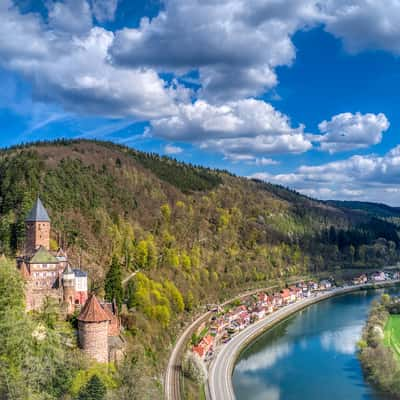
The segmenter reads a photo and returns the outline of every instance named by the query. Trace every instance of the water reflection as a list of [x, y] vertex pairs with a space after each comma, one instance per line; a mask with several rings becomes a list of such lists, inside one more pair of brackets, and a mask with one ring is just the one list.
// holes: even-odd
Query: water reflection
[[382, 400], [364, 381], [360, 365], [356, 355], [356, 346], [372, 300], [382, 293], [378, 291], [365, 291], [328, 300], [310, 307], [284, 322], [262, 336], [243, 353], [234, 370], [233, 383], [237, 400], [296, 400], [300, 399], [317, 400], [321, 399]]

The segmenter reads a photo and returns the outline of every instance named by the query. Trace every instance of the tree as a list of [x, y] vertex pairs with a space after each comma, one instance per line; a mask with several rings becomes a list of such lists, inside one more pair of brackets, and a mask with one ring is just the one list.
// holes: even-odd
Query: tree
[[106, 276], [105, 285], [105, 296], [106, 300], [111, 301], [115, 300], [120, 309], [122, 305], [123, 295], [122, 278], [121, 267], [119, 261], [116, 256], [113, 256], [111, 265], [109, 270]]
[[80, 391], [78, 395], [78, 400], [101, 400], [105, 399], [106, 394], [107, 390], [104, 384], [95, 373], [90, 379], [84, 387]]
[[136, 301], [135, 292], [136, 294], [136, 288], [135, 283], [133, 280], [129, 280], [129, 281], [127, 284], [125, 292], [125, 298], [126, 298], [128, 310], [136, 306], [137, 302]]

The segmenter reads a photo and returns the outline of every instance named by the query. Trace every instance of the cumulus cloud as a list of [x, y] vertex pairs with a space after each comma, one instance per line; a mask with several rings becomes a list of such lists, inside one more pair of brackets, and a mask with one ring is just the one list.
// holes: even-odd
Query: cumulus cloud
[[[69, 30], [79, 29], [68, 22], [70, 18], [65, 8], [74, 4], [75, 0], [51, 5], [48, 26], [38, 15], [30, 13], [21, 14], [11, 1], [7, 0], [0, 5], [0, 34], [3, 39], [0, 43], [0, 62], [3, 67], [20, 73], [31, 82], [34, 96], [39, 100], [59, 103], [67, 110], [82, 114], [91, 114], [112, 117], [125, 117], [150, 118], [169, 115], [175, 112], [176, 102], [187, 101], [188, 91], [175, 83], [168, 86], [153, 69], [146, 68], [131, 69], [123, 68], [116, 68], [108, 62], [108, 50], [114, 40], [114, 33], [99, 27], [92, 27], [87, 32], [67, 37], [62, 34]], [[61, 12], [59, 7], [64, 7]], [[62, 24], [60, 18], [64, 18]]]
[[169, 144], [167, 144], [164, 148], [164, 153], [168, 155], [174, 155], [179, 154], [183, 152], [183, 150], [181, 147]]
[[91, 0], [91, 5], [93, 14], [97, 21], [102, 22], [110, 21], [114, 20], [114, 19], [118, 4], [118, 0]]
[[271, 158], [261, 157], [256, 157], [252, 155], [248, 154], [227, 154], [224, 158], [235, 163], [242, 162], [243, 162], [250, 165], [265, 166], [270, 165], [277, 165], [280, 163], [279, 162]]
[[199, 71], [202, 88], [199, 94], [208, 100], [219, 101], [230, 100], [258, 95], [276, 85], [278, 81], [275, 71], [277, 66], [290, 65], [295, 57], [295, 49], [292, 40], [293, 34], [299, 30], [318, 25], [323, 25], [327, 31], [342, 39], [346, 48], [352, 52], [368, 49], [378, 49], [390, 51], [396, 54], [400, 54], [400, 3], [396, 0], [383, 2], [367, 0], [270, 0], [253, 0], [250, 8], [246, 0], [222, 0], [217, 2], [200, 0], [166, 0], [163, 9], [156, 18], [150, 19], [144, 17], [138, 28], [125, 28], [116, 33], [116, 37], [110, 53], [116, 63], [132, 66], [145, 65], [161, 70], [181, 74], [195, 69]]
[[389, 51], [400, 55], [400, 4], [398, 0], [381, 1], [361, 0], [327, 0], [322, 2], [320, 6], [321, 14], [320, 18], [325, 24], [325, 30], [344, 40], [345, 48], [351, 52], [358, 52], [367, 49], [376, 49]]
[[92, 16], [90, 7], [86, 0], [66, 0], [63, 2], [56, 2], [52, 1], [47, 4], [48, 10], [48, 14], [49, 26], [58, 33], [62, 32], [72, 34], [82, 34], [88, 32], [92, 26]]
[[307, 195], [323, 199], [342, 198], [375, 201], [383, 201], [396, 205], [400, 200], [400, 193], [397, 187], [400, 183], [400, 146], [397, 146], [382, 156], [374, 155], [356, 155], [346, 159], [315, 166], [300, 166], [295, 172], [275, 175], [265, 172], [255, 173], [249, 177], [264, 180], [286, 186], [290, 186]]
[[264, 154], [293, 153], [300, 153], [308, 150], [313, 146], [306, 137], [303, 126], [292, 128], [288, 117], [276, 110], [269, 104], [259, 100], [251, 99], [233, 101], [219, 106], [210, 104], [204, 101], [199, 100], [192, 104], [185, 104], [179, 105], [177, 115], [152, 121], [152, 134], [171, 140], [189, 141], [198, 144], [201, 148], [219, 152], [232, 159], [251, 161], [262, 160]]
[[[48, 19], [33, 13], [21, 13], [11, 0], [2, 0], [0, 4], [0, 66], [23, 75], [31, 84], [35, 99], [61, 105], [65, 110], [87, 115], [150, 120], [151, 132], [172, 142], [179, 140], [194, 143], [204, 149], [221, 153], [226, 159], [264, 166], [276, 163], [269, 156], [280, 153], [302, 153], [312, 148], [312, 142], [319, 142], [321, 150], [333, 152], [363, 148], [380, 142], [389, 124], [384, 114], [339, 114], [319, 125], [321, 135], [307, 135], [302, 125], [293, 128], [288, 117], [263, 101], [252, 98], [277, 85], [276, 67], [293, 63], [296, 53], [291, 37], [299, 30], [323, 24], [326, 30], [343, 39], [346, 47], [353, 52], [374, 47], [398, 53], [399, 2], [393, 0], [386, 3], [366, 0], [253, 0], [250, 8], [247, 0], [165, 0], [158, 15], [152, 19], [143, 17], [138, 27], [121, 29], [115, 33], [92, 24], [113, 20], [118, 6], [118, 0], [48, 0]], [[199, 89], [194, 93], [180, 85], [178, 79], [194, 71], [199, 75]], [[173, 72], [173, 78], [167, 82], [159, 76], [166, 72]], [[285, 179], [296, 179], [299, 172]]]
[[333, 153], [339, 151], [351, 150], [368, 147], [381, 142], [383, 133], [388, 129], [390, 125], [388, 120], [383, 113], [375, 114], [362, 114], [358, 112], [357, 114], [348, 113], [344, 113], [336, 115], [329, 121], [325, 120], [319, 124], [319, 131], [324, 134], [318, 138], [321, 144], [321, 149]]
[[117, 32], [115, 40], [110, 52], [115, 62], [124, 65], [135, 66], [144, 65], [181, 74], [195, 69], [199, 69], [203, 97], [215, 100], [230, 100], [259, 94], [277, 84], [277, 79], [274, 69], [278, 66], [291, 64], [295, 56], [295, 50], [290, 36], [296, 31], [314, 22], [318, 14], [318, 7], [310, 0], [276, 0], [267, 2], [260, 0], [253, 0], [250, 8], [246, 0], [201, 1], [197, 0], [167, 0], [165, 4], [165, 9], [154, 19], [143, 18], [138, 29], [127, 28]]

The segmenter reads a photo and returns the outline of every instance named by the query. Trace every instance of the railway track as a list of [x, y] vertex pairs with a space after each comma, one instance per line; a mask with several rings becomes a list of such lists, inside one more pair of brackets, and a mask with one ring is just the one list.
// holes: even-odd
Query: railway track
[[[171, 353], [165, 374], [164, 381], [164, 400], [182, 400], [181, 391], [182, 360], [187, 343], [190, 341], [193, 333], [195, 333], [200, 325], [211, 317], [213, 311], [207, 311], [190, 324], [179, 337]], [[253, 294], [262, 291], [272, 290], [278, 286], [276, 285], [266, 288], [261, 288], [248, 291], [237, 296], [221, 304], [222, 307], [236, 300]]]

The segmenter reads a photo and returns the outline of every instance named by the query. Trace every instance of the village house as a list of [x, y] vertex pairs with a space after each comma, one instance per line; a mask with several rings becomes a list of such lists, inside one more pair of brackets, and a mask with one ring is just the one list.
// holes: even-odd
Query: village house
[[296, 299], [296, 298], [294, 294], [290, 289], [286, 288], [282, 290], [281, 289], [280, 296], [282, 299], [283, 304], [287, 305], [295, 301]]
[[206, 335], [199, 343], [197, 346], [193, 346], [192, 351], [197, 354], [202, 358], [204, 357], [212, 350], [214, 339], [211, 335]]
[[326, 279], [325, 280], [321, 280], [319, 283], [319, 289], [322, 290], [327, 290], [331, 288], [332, 286], [332, 285], [331, 281], [330, 281]]
[[255, 319], [261, 319], [266, 315], [266, 311], [265, 307], [261, 306], [258, 306], [252, 311], [251, 316]]
[[227, 326], [228, 326], [228, 322], [226, 321], [224, 317], [219, 317], [221, 318], [216, 319], [211, 323], [210, 328], [210, 333], [215, 336], [218, 336], [222, 334]]
[[376, 271], [378, 272], [374, 272], [371, 276], [371, 280], [376, 281], [374, 282], [378, 282], [385, 281], [386, 280], [386, 276], [384, 272], [382, 271]]
[[368, 282], [368, 278], [366, 274], [361, 274], [360, 276], [353, 278], [353, 284], [356, 285], [364, 284]]

